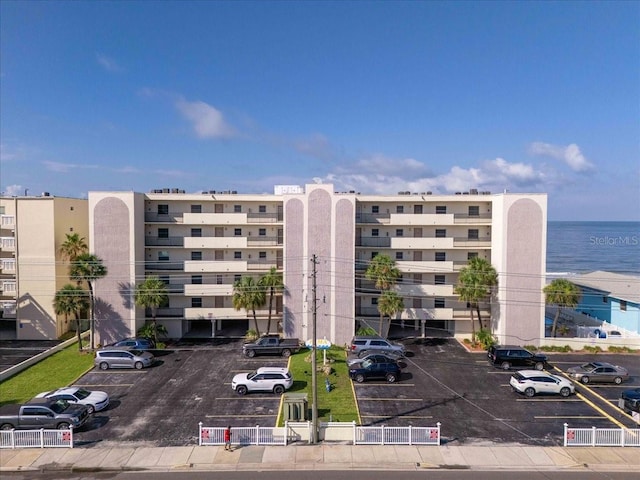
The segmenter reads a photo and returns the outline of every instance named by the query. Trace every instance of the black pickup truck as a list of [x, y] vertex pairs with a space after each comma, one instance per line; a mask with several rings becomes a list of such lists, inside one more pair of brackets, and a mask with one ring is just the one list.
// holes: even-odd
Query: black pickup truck
[[63, 399], [36, 398], [22, 405], [13, 404], [5, 405], [0, 408], [0, 430], [23, 429], [67, 429], [71, 426], [79, 429], [90, 417], [88, 406], [78, 404], [73, 404]]
[[243, 346], [243, 354], [246, 356], [251, 358], [257, 355], [280, 355], [284, 357], [288, 357], [293, 353], [300, 351], [301, 344], [298, 338], [282, 338], [278, 335], [266, 335], [259, 338], [256, 342], [250, 343], [245, 343]]

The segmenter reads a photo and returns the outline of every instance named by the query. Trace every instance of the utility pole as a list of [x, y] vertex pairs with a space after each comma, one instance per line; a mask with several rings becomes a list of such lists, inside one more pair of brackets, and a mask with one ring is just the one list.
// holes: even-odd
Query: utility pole
[[311, 259], [313, 265], [312, 274], [312, 291], [313, 295], [312, 308], [312, 360], [311, 364], [312, 372], [312, 428], [310, 442], [312, 444], [316, 444], [318, 440], [318, 407], [317, 384], [317, 313], [317, 296], [316, 292], [317, 288], [316, 267], [318, 263], [317, 256], [314, 254]]

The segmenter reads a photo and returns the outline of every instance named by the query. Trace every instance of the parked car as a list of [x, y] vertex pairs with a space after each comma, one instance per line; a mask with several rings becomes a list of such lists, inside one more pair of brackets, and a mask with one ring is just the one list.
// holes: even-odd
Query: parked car
[[509, 370], [512, 366], [519, 367], [532, 367], [540, 371], [545, 368], [548, 359], [546, 355], [537, 353], [533, 353], [523, 347], [517, 346], [490, 346], [487, 353], [490, 365], [498, 366], [505, 370]]
[[279, 367], [260, 367], [255, 371], [248, 373], [244, 373], [236, 374], [232, 380], [232, 389], [241, 396], [249, 392], [271, 392], [280, 395], [293, 386], [293, 379], [291, 373], [287, 368]]
[[89, 409], [85, 405], [72, 404], [62, 399], [35, 398], [22, 405], [10, 404], [0, 407], [0, 430], [23, 429], [58, 429], [65, 430], [72, 426], [79, 429], [90, 418]]
[[134, 338], [126, 338], [107, 346], [112, 347], [122, 347], [134, 349], [139, 350], [153, 350], [156, 346], [154, 340], [149, 338], [143, 337], [138, 337]]
[[261, 337], [255, 342], [243, 344], [242, 350], [244, 355], [250, 358], [252, 358], [257, 355], [280, 355], [284, 357], [288, 357], [293, 353], [300, 351], [301, 345], [300, 340], [296, 338], [282, 338], [278, 335], [266, 335]]
[[370, 379], [383, 379], [390, 383], [392, 383], [399, 379], [401, 375], [401, 370], [397, 362], [376, 363], [371, 360], [366, 360], [361, 363], [354, 366], [349, 369], [349, 377], [359, 383], [361, 383]]
[[631, 389], [623, 391], [619, 400], [619, 407], [632, 416], [640, 426], [640, 388]]
[[107, 393], [102, 391], [92, 391], [76, 387], [66, 387], [55, 390], [38, 394], [35, 398], [63, 399], [71, 403], [85, 405], [88, 409], [90, 414], [103, 410], [109, 405], [109, 397]]
[[124, 347], [108, 347], [96, 351], [94, 360], [94, 364], [102, 370], [106, 370], [110, 368], [131, 368], [140, 369], [151, 366], [155, 360], [153, 354], [147, 351], [135, 350], [131, 350]]
[[[351, 367], [355, 365], [360, 364], [366, 360], [370, 360], [376, 363], [392, 363], [394, 362], [399, 363], [398, 361], [401, 357], [392, 354], [376, 353], [370, 353], [366, 351], [361, 355], [356, 355], [352, 354], [347, 357], [347, 366]], [[399, 364], [399, 366], [403, 366]]]
[[510, 384], [513, 390], [517, 392], [522, 393], [528, 397], [532, 397], [538, 394], [558, 394], [563, 397], [567, 397], [575, 392], [575, 385], [569, 379], [537, 370], [521, 370], [513, 374], [510, 380]]
[[356, 336], [352, 338], [350, 345], [350, 352], [353, 354], [360, 354], [363, 352], [377, 351], [381, 353], [394, 353], [404, 357], [405, 353], [405, 346], [400, 343], [393, 342], [378, 336]]
[[585, 384], [593, 382], [612, 382], [616, 384], [620, 384], [630, 376], [626, 368], [608, 363], [604, 362], [590, 362], [576, 367], [570, 367], [567, 371], [570, 377]]

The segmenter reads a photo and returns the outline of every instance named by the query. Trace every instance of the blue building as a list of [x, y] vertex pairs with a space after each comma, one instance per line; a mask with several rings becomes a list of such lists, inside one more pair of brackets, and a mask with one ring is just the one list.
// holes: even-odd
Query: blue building
[[608, 323], [620, 329], [640, 334], [640, 277], [602, 271], [597, 271], [587, 274], [579, 275], [570, 279], [574, 283], [582, 289], [582, 296], [576, 310], [586, 315]]

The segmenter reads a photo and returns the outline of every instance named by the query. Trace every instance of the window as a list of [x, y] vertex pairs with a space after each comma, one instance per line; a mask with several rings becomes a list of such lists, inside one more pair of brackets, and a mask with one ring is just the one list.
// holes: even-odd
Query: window
[[435, 237], [438, 238], [445, 238], [446, 236], [446, 229], [436, 229], [435, 232]]
[[2, 288], [4, 292], [16, 293], [16, 282], [14, 281], [5, 281], [3, 282], [2, 283]]
[[376, 214], [379, 213], [379, 206], [374, 205], [373, 207], [372, 205], [372, 213]]
[[479, 206], [469, 206], [468, 209], [468, 215], [471, 216], [479, 216]]
[[202, 213], [202, 205], [200, 205], [192, 204], [190, 208], [191, 213]]
[[371, 254], [371, 258], [372, 260], [377, 256], [379, 252], [372, 252]]
[[267, 256], [267, 255], [266, 251], [260, 251], [259, 254], [259, 259], [262, 260], [266, 260]]
[[473, 258], [477, 258], [478, 256], [478, 252], [468, 252], [467, 255], [467, 259], [470, 260]]
[[159, 204], [157, 207], [157, 214], [160, 215], [168, 215], [169, 211], [169, 206], [166, 204]]
[[469, 229], [468, 232], [468, 239], [472, 239], [475, 240], [479, 239], [479, 230], [477, 229]]
[[242, 212], [242, 208], [241, 205], [234, 205], [233, 208], [234, 213], [240, 213]]
[[627, 301], [625, 300], [620, 300], [620, 310], [623, 311], [627, 311]]
[[445, 279], [445, 275], [435, 275], [434, 285], [444, 285], [446, 281]]
[[192, 251], [191, 254], [191, 260], [199, 261], [202, 260], [202, 252], [200, 251]]
[[378, 303], [378, 299], [377, 297], [373, 297], [371, 303], [373, 305], [377, 305]]
[[164, 284], [168, 286], [170, 283], [170, 277], [168, 276], [159, 276], [159, 280], [163, 282]]
[[400, 214], [404, 213], [404, 206], [400, 205], [399, 204], [396, 208], [396, 213]]
[[191, 228], [191, 237], [202, 237], [202, 229], [200, 228]]
[[201, 284], [203, 283], [203, 279], [202, 275], [192, 275], [191, 278], [191, 284]]
[[194, 308], [202, 308], [202, 298], [200, 297], [193, 297], [191, 300], [191, 307]]
[[434, 308], [445, 308], [445, 298], [441, 297], [435, 297], [434, 300]]
[[169, 229], [167, 228], [158, 228], [158, 238], [169, 238]]
[[235, 274], [234, 277], [234, 283], [236, 283], [240, 281], [241, 281], [241, 275], [239, 274]]
[[446, 252], [435, 252], [435, 261], [446, 261]]
[[403, 237], [403, 229], [396, 229], [396, 237]]
[[447, 212], [447, 207], [445, 206], [439, 205], [441, 206], [436, 206], [435, 211], [436, 214], [446, 214]]
[[266, 236], [266, 229], [264, 228], [260, 228], [259, 231], [259, 236]]
[[259, 205], [258, 210], [259, 208], [259, 213], [265, 213], [267, 212], [266, 205]]
[[608, 302], [608, 298], [607, 296], [603, 296], [602, 299], [603, 303], [607, 304]]
[[223, 284], [223, 279], [224, 279], [223, 275], [219, 274], [217, 274], [216, 277], [216, 284], [221, 285]]
[[234, 254], [234, 259], [241, 259], [242, 257], [242, 252], [239, 251], [235, 251]]
[[158, 254], [158, 260], [161, 261], [169, 261], [169, 253], [165, 251], [159, 251]]
[[242, 229], [240, 228], [235, 228], [234, 231], [234, 236], [242, 236]]
[[403, 258], [403, 252], [396, 252], [395, 255], [396, 260], [402, 260]]

